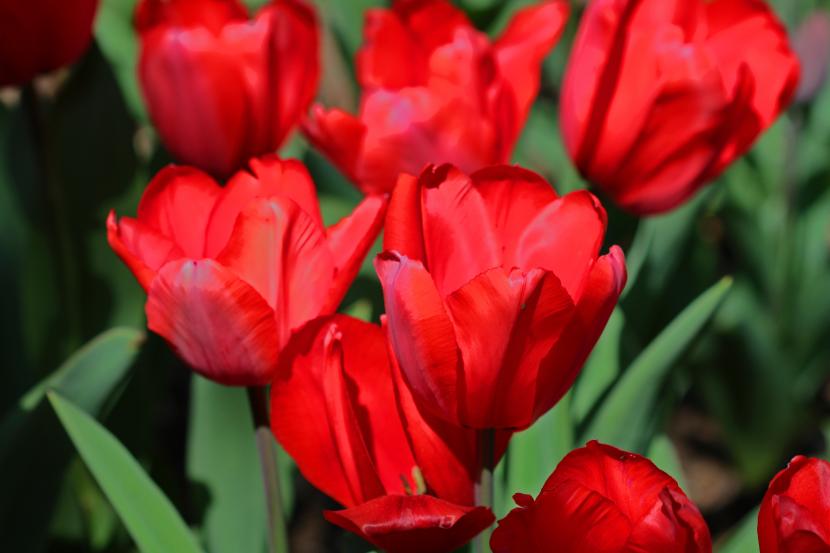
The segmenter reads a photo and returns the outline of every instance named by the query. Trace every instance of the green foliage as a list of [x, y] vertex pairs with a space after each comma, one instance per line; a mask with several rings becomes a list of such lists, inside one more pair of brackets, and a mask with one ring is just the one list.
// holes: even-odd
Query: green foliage
[[200, 553], [201, 549], [190, 530], [164, 495], [146, 474], [138, 463], [115, 437], [81, 409], [54, 392], [49, 392], [48, 397], [66, 431], [89, 469], [116, 510], [142, 553], [167, 553], [174, 551], [181, 553]]

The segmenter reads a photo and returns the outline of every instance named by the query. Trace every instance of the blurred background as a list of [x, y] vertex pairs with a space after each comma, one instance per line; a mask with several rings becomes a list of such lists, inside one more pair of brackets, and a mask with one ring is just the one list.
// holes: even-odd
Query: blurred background
[[[123, 443], [199, 536], [208, 553], [262, 552], [265, 547], [264, 499], [253, 436], [237, 430], [251, 427], [244, 390], [221, 388], [190, 373], [158, 337], [145, 333], [143, 291], [106, 244], [105, 221], [109, 209], [133, 215], [144, 187], [159, 168], [170, 162], [147, 117], [136, 82], [137, 41], [131, 25], [135, 0], [101, 0], [93, 46], [75, 67], [37, 79], [33, 91], [0, 90], [0, 363], [0, 550], [19, 552], [132, 552], [136, 547], [73, 446], [42, 392], [51, 386], [96, 417]], [[720, 181], [671, 214], [640, 220], [615, 210], [609, 202], [609, 244], [621, 244], [629, 258], [629, 288], [576, 386], [557, 407], [530, 430], [517, 435], [497, 474], [501, 492], [496, 515], [506, 514], [512, 492], [536, 493], [564, 453], [592, 438], [646, 454], [677, 479], [708, 520], [719, 552], [757, 552], [754, 512], [771, 477], [796, 453], [826, 457], [830, 425], [830, 86], [826, 82], [830, 53], [830, 0], [772, 0], [789, 29], [803, 65], [803, 80], [796, 103]], [[546, 176], [561, 193], [585, 186], [562, 148], [557, 122], [557, 94], [582, 4], [576, 1], [567, 33], [545, 64], [542, 88], [513, 160]], [[383, 0], [316, 0], [325, 28], [323, 76], [319, 100], [354, 112], [359, 97], [352, 59], [361, 42], [363, 11]], [[365, 551], [369, 548], [324, 522], [319, 511], [336, 506], [304, 482], [287, 460], [282, 466], [294, 552]], [[280, 154], [304, 160], [319, 186], [325, 222], [335, 222], [357, 203], [361, 195], [323, 158], [296, 135]], [[381, 292], [371, 265], [371, 254], [342, 307], [350, 314], [375, 321], [382, 312]], [[459, 0], [478, 27], [495, 35], [525, 0]], [[38, 102], [46, 133], [33, 120], [31, 102]]]

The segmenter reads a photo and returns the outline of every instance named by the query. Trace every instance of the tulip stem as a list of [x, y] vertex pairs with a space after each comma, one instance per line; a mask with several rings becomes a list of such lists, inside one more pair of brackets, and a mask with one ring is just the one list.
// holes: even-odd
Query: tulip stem
[[[480, 432], [479, 443], [479, 457], [481, 469], [481, 473], [479, 481], [476, 486], [475, 493], [476, 504], [480, 506], [484, 506], [492, 509], [494, 505], [494, 482], [493, 475], [495, 467], [495, 430], [489, 429]], [[486, 529], [475, 538], [473, 542], [473, 553], [489, 553], [489, 529]]]
[[278, 449], [270, 427], [270, 422], [268, 400], [268, 392], [266, 387], [248, 387], [248, 395], [252, 413], [257, 445], [259, 453], [264, 483], [268, 515], [268, 532], [269, 549], [271, 553], [289, 553], [287, 533], [282, 502], [278, 461]]
[[35, 221], [41, 225], [47, 237], [58, 280], [60, 316], [66, 329], [67, 342], [64, 344], [69, 352], [80, 346], [82, 339], [81, 307], [80, 302], [81, 294], [73, 240], [70, 233], [71, 225], [67, 211], [67, 204], [51, 151], [51, 143], [48, 124], [34, 85], [30, 83], [22, 89], [21, 104], [28, 119], [30, 127], [36, 164], [35, 175], [41, 204], [39, 218]]

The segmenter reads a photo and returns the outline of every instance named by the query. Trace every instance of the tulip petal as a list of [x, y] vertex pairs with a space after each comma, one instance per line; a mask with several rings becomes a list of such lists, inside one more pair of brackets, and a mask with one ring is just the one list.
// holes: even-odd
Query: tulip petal
[[[425, 74], [427, 62], [425, 53], [398, 15], [390, 9], [370, 9], [365, 12], [364, 43], [358, 52], [356, 60], [358, 78], [361, 88], [377, 88], [396, 89], [423, 84], [427, 78]], [[409, 60], [404, 65], [400, 60]]]
[[440, 46], [452, 41], [458, 30], [469, 29], [473, 27], [463, 10], [458, 9], [449, 0], [396, 0], [393, 4], [393, 11], [404, 21], [406, 26], [417, 42], [428, 54]]
[[462, 405], [462, 423], [466, 426], [482, 429], [496, 428], [513, 429], [526, 427], [533, 421], [533, 401], [540, 362], [556, 342], [571, 317], [573, 305], [568, 294], [553, 274], [537, 270], [525, 275], [517, 271], [508, 276], [502, 268], [495, 268], [477, 277], [446, 298], [446, 308], [452, 322], [464, 365], [465, 397], [475, 399]]
[[396, 185], [394, 192], [391, 196], [384, 227], [383, 246], [384, 250], [396, 252], [411, 259], [423, 262], [426, 254], [423, 236], [421, 208], [421, 201], [422, 192], [419, 178], [408, 174], [401, 174]]
[[750, 103], [761, 122], [761, 128], [766, 128], [791, 102], [799, 81], [800, 69], [798, 60], [788, 44], [788, 32], [766, 4], [755, 0], [717, 0], [705, 4], [708, 32], [707, 45], [714, 50], [724, 80], [729, 91], [736, 88], [742, 66], [747, 66], [759, 85], [755, 87]]
[[107, 221], [107, 235], [109, 245], [128, 267], [143, 288], [147, 290], [159, 269], [168, 262], [185, 256], [172, 241], [134, 219], [128, 218], [117, 219], [114, 212], [110, 212]]
[[198, 258], [205, 256], [206, 233], [211, 211], [222, 191], [217, 183], [202, 171], [187, 167], [169, 166], [158, 173], [147, 187], [138, 206], [137, 219], [144, 225], [166, 237], [176, 244], [187, 257]]
[[209, 29], [213, 32], [220, 32], [223, 26], [229, 22], [247, 19], [247, 12], [244, 6], [237, 0], [178, 0], [174, 1], [164, 0], [142, 0], [137, 6], [134, 20], [137, 31], [146, 31], [157, 25], [167, 25], [186, 28], [197, 27], [204, 27]]
[[565, 27], [569, 12], [568, 3], [557, 0], [543, 2], [518, 11], [494, 45], [496, 58], [502, 78], [512, 90], [517, 106], [517, 121], [516, 128], [512, 130], [514, 138], [508, 141], [512, 144], [518, 136], [533, 102], [538, 94], [542, 62], [559, 39]]
[[625, 286], [627, 277], [623, 252], [614, 245], [608, 254], [597, 259], [588, 276], [581, 296], [577, 302], [573, 316], [554, 347], [542, 362], [537, 383], [537, 393], [534, 407], [536, 411], [534, 418], [542, 415], [558, 402], [571, 386], [578, 375], [588, 355], [599, 338]]
[[575, 191], [551, 203], [539, 213], [527, 225], [516, 246], [516, 265], [527, 269], [539, 267], [552, 272], [558, 277], [574, 302], [578, 302], [583, 292], [587, 276], [597, 257], [603, 241], [607, 223], [607, 216], [603, 207], [593, 195], [586, 191]]
[[453, 328], [437, 289], [430, 275], [419, 261], [411, 260], [394, 252], [383, 252], [374, 263], [383, 289], [387, 316], [390, 341], [400, 364], [402, 372], [419, 405], [441, 418], [457, 423], [459, 415], [459, 397], [462, 393], [461, 360], [456, 344]]
[[232, 178], [219, 197], [211, 215], [207, 231], [207, 255], [216, 256], [226, 245], [238, 216], [253, 200], [278, 196], [292, 199], [321, 229], [323, 225], [314, 183], [305, 166], [297, 160], [282, 160], [272, 154], [259, 158], [254, 158], [250, 160], [251, 172], [241, 170]]
[[302, 129], [307, 139], [318, 149], [331, 160], [334, 165], [343, 173], [362, 191], [368, 194], [386, 191], [390, 187], [385, 184], [379, 187], [374, 183], [364, 183], [359, 179], [357, 170], [363, 146], [366, 129], [363, 123], [357, 118], [339, 109], [325, 110], [321, 105], [314, 105], [308, 118], [303, 122]]
[[452, 166], [446, 165], [427, 169], [420, 177], [422, 192], [422, 222], [427, 266], [442, 296], [446, 296], [487, 270], [501, 265], [501, 259], [495, 247], [494, 233], [489, 220], [487, 208], [482, 197], [475, 187], [471, 178]]
[[517, 243], [530, 222], [534, 219], [545, 206], [556, 200], [558, 196], [552, 186], [540, 176], [528, 170], [515, 166], [500, 165], [480, 170], [471, 176], [477, 190], [484, 200], [494, 232], [494, 236], [498, 243], [497, 249], [502, 255], [502, 266], [508, 269], [521, 266], [516, 256]]
[[336, 310], [358, 273], [369, 250], [375, 242], [382, 227], [387, 203], [386, 197], [368, 196], [349, 214], [327, 230], [327, 242], [334, 269], [334, 278], [329, 296], [329, 300], [322, 309], [325, 314]]
[[316, 95], [320, 73], [319, 32], [316, 14], [310, 5], [301, 0], [283, 0], [267, 4], [257, 15], [257, 19], [264, 18], [268, 20], [270, 30], [265, 72], [269, 77], [268, 92], [265, 96], [266, 101], [273, 106], [271, 134], [263, 152], [276, 150], [285, 140], [288, 134], [298, 124]]
[[535, 501], [527, 497], [521, 498], [521, 506], [512, 510], [499, 524], [491, 537], [490, 544], [493, 553], [529, 553], [549, 550], [554, 543], [557, 551], [565, 553], [588, 551], [592, 553], [613, 553], [630, 552], [625, 546], [630, 530], [630, 523], [614, 504], [597, 493], [574, 483], [567, 482], [550, 493], [544, 493]]
[[427, 551], [434, 553], [448, 553], [465, 544], [495, 521], [492, 512], [484, 507], [462, 507], [434, 497], [423, 495], [408, 496], [398, 495], [388, 495], [350, 509], [339, 511], [327, 511], [323, 514], [330, 522], [356, 534], [389, 553], [420, 553]]
[[[282, 354], [280, 364], [271, 387], [272, 428], [276, 438], [295, 460], [304, 476], [315, 486], [345, 506], [353, 506], [385, 493], [369, 453], [367, 439], [370, 435], [363, 430], [354, 401], [357, 387], [344, 371], [355, 365], [351, 358], [356, 355], [363, 355], [367, 366], [373, 369], [388, 367], [383, 344], [360, 352], [367, 340], [363, 332], [381, 333], [369, 324], [358, 325], [346, 317], [338, 317], [315, 319], [296, 332]], [[399, 444], [406, 445], [403, 431], [399, 428]], [[389, 412], [388, 407], [380, 403], [371, 407]]]
[[208, 378], [227, 385], [260, 386], [268, 384], [276, 368], [278, 350], [277, 331], [272, 310], [256, 290], [214, 261], [185, 259], [169, 263], [162, 268], [150, 286], [146, 308], [148, 327], [165, 339], [178, 354], [196, 371]]
[[239, 216], [227, 245], [216, 259], [255, 288], [277, 314], [280, 328], [278, 337], [280, 345], [285, 343], [291, 330], [320, 315], [323, 305], [328, 302], [333, 274], [331, 255], [327, 248], [322, 229], [289, 198], [273, 197], [269, 199], [254, 200]]

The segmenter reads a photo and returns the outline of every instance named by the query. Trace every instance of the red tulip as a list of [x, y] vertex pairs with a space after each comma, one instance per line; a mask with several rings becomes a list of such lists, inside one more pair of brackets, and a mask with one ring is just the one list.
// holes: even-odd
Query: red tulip
[[541, 551], [554, 551], [561, 553], [711, 553], [712, 547], [709, 531], [698, 509], [685, 495], [676, 482], [646, 458], [592, 441], [585, 447], [574, 451], [565, 457], [546, 482], [536, 500], [525, 494], [515, 494], [514, 499], [519, 506], [501, 520], [490, 541], [492, 553], [535, 553]]
[[473, 486], [477, 477], [475, 433], [420, 414], [400, 381], [397, 366], [390, 364], [386, 338], [381, 328], [340, 314], [312, 321], [294, 334], [282, 358], [271, 389], [272, 430], [277, 439], [290, 454], [307, 480], [344, 506], [343, 510], [325, 512], [325, 518], [391, 553], [448, 552], [458, 548], [495, 521], [487, 507], [473, 507]]
[[585, 11], [566, 73], [560, 107], [560, 117], [566, 146], [583, 175], [622, 207], [639, 215], [668, 211], [682, 203], [744, 153], [792, 100], [799, 78], [799, 63], [788, 45], [786, 31], [763, 0], [593, 0]]
[[91, 42], [93, 24], [99, 0], [77, 0], [70, 2], [63, 0], [3, 0], [0, 4], [0, 86], [21, 85], [31, 81], [36, 75], [54, 70], [75, 62], [85, 51]]
[[393, 194], [386, 222], [384, 252], [375, 262], [384, 291], [390, 338], [404, 375], [420, 405], [448, 421], [477, 429], [523, 429], [553, 406], [569, 388], [601, 332], [625, 284], [626, 274], [622, 251], [614, 246], [606, 256], [598, 257], [606, 226], [606, 212], [590, 193], [581, 191], [559, 198], [549, 184], [536, 174], [516, 167], [496, 166], [467, 176], [453, 166], [429, 167], [418, 177], [402, 176]]
[[146, 311], [149, 328], [164, 337], [185, 361], [204, 376], [225, 384], [251, 386], [268, 384], [276, 369], [277, 358], [291, 331], [317, 316], [335, 311], [350, 285], [381, 226], [386, 200], [369, 196], [350, 215], [329, 229], [324, 228], [313, 183], [300, 161], [282, 161], [273, 156], [251, 161], [252, 172], [238, 172], [224, 189], [200, 170], [172, 166], [159, 173], [147, 188], [140, 203], [137, 218], [108, 219], [108, 241], [148, 293]]
[[798, 456], [793, 459], [787, 468], [779, 473], [772, 481], [762, 503], [759, 515], [758, 526], [760, 553], [830, 553], [830, 463], [823, 460]]
[[178, 161], [198, 167], [219, 178], [225, 178], [244, 167], [250, 157], [275, 152], [305, 113], [316, 92], [319, 74], [317, 21], [313, 10], [302, 0], [274, 0], [261, 9], [251, 21], [239, 0], [141, 0], [136, 12], [136, 26], [141, 36], [139, 78], [151, 117], [166, 147]]
[[452, 163], [469, 172], [491, 165], [507, 162], [539, 88], [541, 62], [557, 41], [567, 19], [568, 5], [563, 0], [546, 1], [519, 11], [502, 35], [494, 43], [473, 27], [464, 14], [445, 0], [399, 0], [389, 9], [374, 9], [366, 12], [365, 43], [357, 58], [358, 77], [363, 93], [359, 115], [355, 117], [338, 109], [327, 111], [316, 105], [304, 128], [309, 139], [321, 150], [364, 192], [390, 191], [401, 172], [418, 173], [429, 163]]

